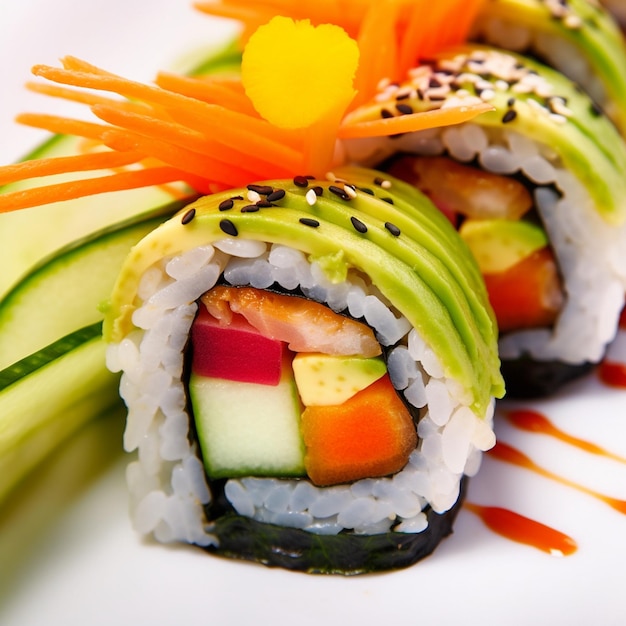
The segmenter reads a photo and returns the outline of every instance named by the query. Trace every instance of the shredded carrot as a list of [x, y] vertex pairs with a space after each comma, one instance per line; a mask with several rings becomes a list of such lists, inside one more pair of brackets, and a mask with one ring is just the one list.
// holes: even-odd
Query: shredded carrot
[[397, 80], [403, 77], [396, 76], [398, 50], [396, 32], [396, 25], [398, 17], [398, 4], [393, 0], [384, 0], [376, 2], [372, 2], [364, 17], [357, 40], [360, 51], [359, 65], [355, 82], [355, 87], [358, 93], [352, 104], [351, 109], [365, 103], [375, 95], [378, 84], [382, 78]]
[[95, 123], [52, 115], [23, 113], [17, 116], [16, 119], [19, 123], [32, 127], [42, 129], [56, 134], [67, 135], [73, 135], [94, 140], [99, 140], [106, 126]]
[[82, 91], [75, 89], [65, 88], [58, 85], [46, 83], [32, 82], [26, 83], [26, 87], [31, 91], [45, 95], [91, 106], [99, 104], [106, 104], [114, 102], [117, 107], [135, 110], [146, 108], [144, 104], [134, 101], [128, 101], [101, 96], [92, 92]]
[[157, 77], [156, 84], [163, 88], [207, 103], [218, 104], [230, 110], [258, 117], [257, 113], [249, 100], [245, 95], [240, 81], [232, 80], [208, 80], [188, 77], [166, 72], [160, 72]]
[[209, 181], [233, 187], [241, 185], [243, 181], [257, 180], [252, 172], [244, 168], [231, 165], [226, 165], [221, 161], [185, 148], [179, 147], [155, 138], [147, 137], [129, 132], [111, 130], [106, 133], [103, 139], [106, 145], [114, 149], [126, 150], [130, 146], [134, 149], [150, 155], [180, 171], [185, 171], [199, 178], [203, 178]]
[[65, 173], [69, 171], [76, 172], [104, 169], [111, 169], [136, 163], [141, 160], [142, 156], [139, 152], [112, 152], [108, 151], [88, 154], [82, 154], [71, 156], [45, 158], [26, 161], [0, 168], [0, 185], [27, 179]]
[[[139, 134], [146, 138], [151, 138], [178, 148], [189, 150], [208, 157], [219, 155], [219, 159], [226, 165], [242, 171], [247, 171], [251, 175], [270, 178], [290, 175], [289, 170], [280, 163], [266, 158], [263, 154], [249, 154], [230, 144], [221, 144], [209, 138], [204, 134], [177, 123], [163, 120], [147, 115], [140, 115], [121, 110], [110, 106], [95, 106], [92, 110], [100, 118], [117, 127]], [[207, 177], [211, 178], [211, 173], [207, 172]], [[217, 162], [214, 157], [211, 162]], [[245, 163], [245, 168], [240, 167]]]
[[128, 171], [95, 178], [83, 179], [24, 190], [0, 194], [0, 213], [33, 207], [51, 202], [63, 201], [91, 195], [95, 195], [107, 192], [137, 188], [178, 181], [189, 181], [194, 187], [201, 183], [199, 179], [185, 172], [168, 167]]
[[[81, 172], [100, 169], [122, 170], [108, 176], [79, 180], [74, 184], [45, 185], [29, 191], [9, 193], [2, 196], [2, 211], [133, 186], [164, 185], [183, 181], [203, 193], [258, 180], [306, 174], [323, 175], [333, 164], [336, 139], [384, 136], [461, 123], [493, 108], [487, 104], [455, 107], [372, 121], [354, 121], [348, 113], [374, 96], [381, 79], [402, 80], [405, 71], [418, 59], [463, 40], [484, 0], [271, 0], [252, 3], [242, 0], [224, 0], [212, 3], [199, 2], [195, 7], [210, 14], [239, 19], [243, 26], [242, 41], [252, 43], [263, 26], [265, 43], [249, 56], [255, 68], [246, 78], [189, 78], [162, 71], [150, 85], [126, 79], [72, 56], [64, 57], [60, 68], [37, 64], [32, 72], [53, 84], [28, 84], [35, 91], [87, 106], [98, 122], [41, 114], [22, 114], [17, 121], [55, 133], [81, 137], [89, 143], [86, 153], [67, 160], [49, 159], [27, 165], [0, 167], [0, 182], [36, 178], [58, 172]], [[304, 46], [301, 37], [291, 37], [290, 42], [302, 52], [291, 56], [311, 62], [303, 80], [288, 53], [274, 54], [283, 39], [270, 29], [276, 15], [286, 16], [281, 33], [306, 28], [325, 33], [341, 31], [340, 37], [315, 36]], [[289, 68], [291, 90], [280, 91], [281, 68]], [[124, 170], [135, 163], [137, 169]]]
[[360, 122], [345, 122], [339, 129], [338, 135], [341, 139], [388, 136], [403, 133], [414, 132], [431, 128], [463, 123], [479, 115], [494, 109], [493, 105], [482, 102], [471, 105], [464, 105], [456, 107], [442, 108], [429, 111], [389, 118], [383, 118], [375, 120]]

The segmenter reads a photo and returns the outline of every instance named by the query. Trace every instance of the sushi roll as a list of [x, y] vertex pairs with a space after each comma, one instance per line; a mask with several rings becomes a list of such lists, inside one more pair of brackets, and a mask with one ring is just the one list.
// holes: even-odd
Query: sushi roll
[[394, 137], [346, 138], [344, 147], [351, 161], [380, 168], [419, 187], [449, 216], [473, 251], [481, 267], [500, 328], [500, 351], [508, 394], [515, 396], [542, 396], [553, 392], [562, 384], [582, 374], [601, 359], [608, 344], [615, 335], [626, 286], [626, 219], [625, 188], [626, 146], [613, 125], [574, 84], [553, 70], [520, 55], [470, 44], [433, 57], [431, 61], [413, 69], [407, 82], [383, 84], [376, 98], [348, 115], [349, 121], [365, 123], [383, 118], [397, 118], [414, 111], [435, 110], [483, 100], [493, 105], [494, 110], [464, 124], [422, 132], [398, 134]]
[[621, 31], [614, 18], [598, 4], [582, 0], [570, 0], [563, 2], [548, 0], [492, 0], [485, 3], [474, 24], [469, 38], [473, 41], [534, 57], [564, 74], [581, 87], [617, 126], [623, 135], [626, 130], [626, 45]]
[[254, 184], [203, 197], [148, 235], [134, 248], [123, 267], [107, 309], [104, 327], [109, 369], [122, 372], [120, 391], [129, 411], [123, 446], [137, 455], [127, 471], [135, 529], [162, 542], [189, 542], [219, 555], [307, 572], [353, 574], [406, 567], [431, 553], [450, 531], [461, 503], [466, 479], [477, 471], [483, 451], [495, 444], [492, 423], [494, 398], [502, 396], [495, 323], [478, 268], [464, 243], [443, 215], [413, 186], [369, 170], [349, 167], [324, 180], [303, 176]]

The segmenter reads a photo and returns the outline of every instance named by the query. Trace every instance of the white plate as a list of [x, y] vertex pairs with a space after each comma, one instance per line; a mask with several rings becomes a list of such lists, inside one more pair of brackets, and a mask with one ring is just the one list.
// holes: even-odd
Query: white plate
[[[444, 541], [433, 556], [409, 569], [393, 573], [351, 578], [308, 576], [215, 558], [191, 547], [165, 547], [140, 541], [127, 521], [123, 458], [119, 458], [86, 489], [75, 488], [76, 497], [62, 496], [52, 468], [0, 524], [4, 539], [0, 546], [0, 624], [14, 626], [57, 624], [83, 626], [135, 624], [172, 625], [271, 623], [275, 625], [414, 623], [459, 624], [624, 624], [626, 619], [623, 570], [626, 559], [626, 517], [595, 497], [524, 469], [487, 457], [478, 476], [470, 482], [469, 501], [505, 507], [566, 533], [579, 544], [573, 556], [558, 558], [496, 535], [466, 508], [460, 512], [453, 535]], [[192, 10], [185, 0], [93, 0], [89, 2], [21, 0], [4, 6], [0, 30], [0, 76], [4, 90], [0, 99], [0, 162], [9, 162], [39, 143], [43, 134], [13, 125], [12, 116], [20, 110], [48, 111], [61, 105], [21, 89], [32, 63], [55, 64], [61, 55], [72, 54], [132, 78], [150, 80], [158, 68], [171, 66], [172, 61], [221, 35], [223, 26]], [[514, 405], [541, 411], [563, 430], [626, 457], [626, 390], [611, 389], [601, 384], [594, 373], [548, 401]], [[550, 437], [523, 432], [498, 419], [498, 437], [529, 455], [539, 464], [568, 479], [616, 498], [626, 498], [626, 464], [585, 452]], [[94, 431], [73, 446], [94, 445]], [[69, 451], [59, 463], [72, 464]]]

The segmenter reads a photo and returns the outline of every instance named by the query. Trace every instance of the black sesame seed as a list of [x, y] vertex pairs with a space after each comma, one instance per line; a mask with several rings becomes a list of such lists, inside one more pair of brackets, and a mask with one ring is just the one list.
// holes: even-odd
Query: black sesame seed
[[273, 192], [273, 188], [271, 186], [265, 185], [250, 184], [246, 186], [248, 190], [258, 193], [259, 195], [263, 195], [267, 196]]
[[323, 187], [319, 186], [315, 186], [312, 188], [316, 196], [322, 196], [324, 191]]
[[305, 176], [298, 175], [293, 178], [293, 182], [297, 187], [301, 187], [304, 188], [308, 187], [309, 181], [309, 179]]
[[396, 108], [400, 114], [405, 115], [412, 114], [413, 112], [413, 108], [409, 105], [401, 103], [397, 103], [399, 104], [396, 104]]
[[590, 105], [590, 111], [593, 116], [601, 116], [603, 112], [601, 108], [595, 102]]
[[511, 122], [517, 117], [517, 113], [514, 109], [510, 109], [503, 115], [502, 119], [502, 123], [506, 124]]
[[343, 188], [334, 185], [330, 185], [328, 189], [332, 193], [336, 195], [342, 199], [343, 200], [350, 200], [350, 197]]
[[252, 204], [250, 205], [246, 205], [239, 210], [243, 213], [248, 213], [260, 211], [259, 210], [260, 207], [256, 204]]
[[384, 179], [380, 177], [376, 177], [373, 182], [374, 182], [375, 185], [380, 186], [384, 183]]
[[352, 224], [356, 231], [363, 234], [367, 232], [368, 229], [366, 225], [361, 221], [357, 218], [353, 216], [353, 217], [350, 218]]
[[386, 119], [394, 117], [394, 115], [392, 112], [385, 108], [382, 108], [380, 111], [381, 118]]
[[369, 188], [365, 187], [360, 187], [359, 189], [360, 191], [369, 195], [375, 195], [373, 190]]
[[508, 107], [512, 107], [515, 104], [516, 100], [514, 97], [512, 97], [507, 100], [507, 105]]
[[222, 219], [220, 222], [220, 229], [225, 233], [234, 237], [238, 236], [238, 231], [234, 223], [227, 219]]
[[196, 212], [195, 208], [193, 208], [189, 210], [182, 216], [181, 222], [184, 226], [188, 224], [195, 218]]
[[394, 202], [392, 198], [390, 197], [381, 197], [380, 199], [385, 202], [389, 203], [390, 204], [394, 204]]
[[392, 223], [388, 222], [385, 222], [384, 226], [392, 235], [396, 237], [400, 236], [401, 232], [401, 231], [397, 226]]
[[286, 193], [284, 189], [277, 189], [270, 193], [266, 198], [268, 202], [275, 202], [280, 200], [285, 197]]
[[299, 221], [302, 224], [310, 227], [315, 228], [319, 227], [320, 223], [316, 220], [311, 218], [300, 218]]
[[243, 200], [244, 199], [243, 196], [239, 195], [236, 195], [231, 197], [231, 200], [235, 201], [239, 200]]
[[438, 88], [442, 86], [442, 83], [437, 79], [433, 77], [434, 78], [430, 78], [429, 83], [429, 88]]
[[233, 199], [228, 199], [221, 202], [218, 207], [220, 211], [226, 211], [232, 209], [234, 205], [234, 203]]
[[266, 199], [263, 199], [258, 201], [254, 205], [260, 209], [261, 208], [269, 208], [275, 205], [271, 202]]

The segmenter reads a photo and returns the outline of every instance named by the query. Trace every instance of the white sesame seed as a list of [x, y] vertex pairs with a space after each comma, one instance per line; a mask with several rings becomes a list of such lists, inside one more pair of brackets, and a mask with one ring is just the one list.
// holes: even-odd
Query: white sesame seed
[[247, 197], [248, 200], [253, 203], [259, 202], [261, 199], [261, 197], [259, 193], [253, 190], [248, 190]]
[[356, 198], [358, 196], [354, 187], [348, 184], [343, 184], [343, 189], [348, 196], [352, 198]]
[[492, 89], [486, 89], [481, 92], [480, 97], [483, 101], [487, 102], [491, 100], [495, 97], [495, 91]]
[[559, 114], [551, 113], [550, 112], [549, 116], [552, 121], [558, 124], [563, 124], [567, 122], [567, 118], [564, 116]]
[[442, 85], [439, 87], [430, 88], [425, 91], [424, 95], [425, 99], [430, 100], [435, 99], [439, 99], [443, 98], [449, 94], [451, 90], [449, 85]]
[[582, 27], [582, 21], [580, 17], [576, 15], [570, 14], [565, 17], [563, 21], [566, 27], [572, 29], [578, 29]]
[[314, 189], [312, 188], [307, 191], [307, 192], [305, 196], [307, 203], [311, 206], [315, 205], [317, 201], [317, 195]]
[[569, 117], [573, 114], [571, 110], [565, 104], [560, 98], [555, 98], [550, 101], [550, 108], [554, 114], [560, 115], [564, 117]]

